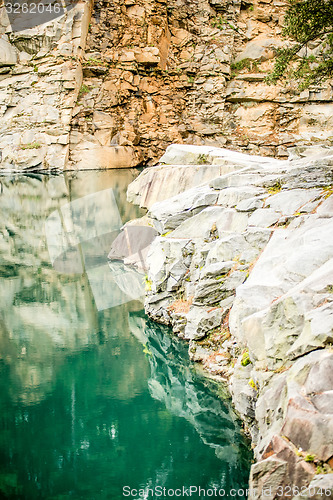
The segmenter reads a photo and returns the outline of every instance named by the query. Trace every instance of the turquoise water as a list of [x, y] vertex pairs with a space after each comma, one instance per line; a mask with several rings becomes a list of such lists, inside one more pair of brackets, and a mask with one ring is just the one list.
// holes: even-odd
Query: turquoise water
[[[135, 295], [136, 280], [121, 268], [109, 267], [106, 260], [107, 247], [117, 231], [87, 241], [90, 229], [84, 235], [80, 229], [79, 260], [54, 259], [50, 258], [50, 243], [57, 233], [56, 226], [44, 226], [51, 214], [64, 212], [76, 200], [90, 200], [88, 213], [95, 213], [91, 208], [94, 204], [100, 229], [106, 220], [120, 218], [122, 222], [140, 215], [140, 211], [125, 202], [125, 188], [137, 172], [125, 170], [106, 172], [89, 172], [53, 177], [1, 177], [0, 277], [0, 498], [17, 499], [80, 499], [171, 498], [172, 491], [186, 499], [192, 485], [191, 498], [206, 498], [194, 488], [225, 490], [225, 499], [229, 490], [246, 488], [251, 456], [247, 442], [240, 431], [240, 426], [220, 386], [201, 377], [188, 359], [186, 346], [171, 335], [169, 329], [152, 323], [145, 315], [140, 297]], [[118, 211], [117, 216], [93, 198], [82, 198], [105, 189], [111, 189]], [[68, 222], [64, 221], [71, 238], [78, 229], [68, 229]], [[246, 498], [241, 492], [232, 498]], [[76, 217], [73, 227], [81, 221]]]

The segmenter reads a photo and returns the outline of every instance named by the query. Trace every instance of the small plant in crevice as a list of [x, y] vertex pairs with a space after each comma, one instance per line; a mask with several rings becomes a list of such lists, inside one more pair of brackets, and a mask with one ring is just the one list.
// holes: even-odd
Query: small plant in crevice
[[246, 351], [242, 354], [241, 363], [241, 364], [244, 368], [245, 367], [251, 363], [250, 356], [249, 358], [249, 353], [250, 352]]
[[88, 86], [84, 84], [82, 84], [79, 91], [79, 96], [81, 96], [89, 92], [89, 90], [90, 90]]
[[259, 387], [258, 386], [253, 379], [254, 378], [250, 378], [249, 383], [248, 381], [249, 386], [253, 388], [254, 390], [258, 391]]
[[38, 142], [34, 142], [32, 143], [24, 144], [20, 146], [20, 149], [24, 150], [33, 149], [38, 149], [42, 147], [42, 145]]
[[215, 17], [212, 22], [212, 26], [217, 28], [221, 30], [223, 30], [225, 26], [226, 22], [223, 18], [222, 15], [218, 15], [220, 16]]
[[152, 282], [148, 277], [148, 275], [145, 275], [144, 279], [145, 285], [145, 290], [146, 292], [150, 292], [152, 289]]
[[231, 63], [230, 67], [231, 71], [231, 78], [233, 78], [241, 71], [246, 70], [251, 71], [260, 72], [259, 64], [260, 64], [257, 60], [253, 60], [249, 58], [244, 58], [239, 61]]
[[281, 191], [282, 187], [282, 185], [280, 181], [278, 179], [274, 184], [268, 187], [267, 190], [270, 194], [275, 194]]
[[327, 186], [326, 185], [323, 189], [324, 199], [326, 199], [332, 195], [333, 193], [333, 186], [331, 185]]
[[209, 158], [207, 154], [200, 154], [198, 157], [197, 164], [200, 165], [209, 164]]

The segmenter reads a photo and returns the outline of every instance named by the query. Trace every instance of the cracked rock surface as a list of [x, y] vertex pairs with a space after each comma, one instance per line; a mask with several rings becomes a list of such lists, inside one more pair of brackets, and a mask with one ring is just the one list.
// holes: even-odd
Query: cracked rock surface
[[[162, 201], [151, 203], [148, 213], [148, 222], [158, 233], [147, 255], [148, 286], [145, 304], [147, 314], [155, 320], [171, 326], [175, 334], [189, 342], [189, 353], [192, 360], [201, 363], [211, 377], [227, 380], [234, 404], [252, 436], [256, 461], [250, 475], [251, 498], [288, 498], [281, 495], [291, 484], [294, 498], [307, 498], [305, 490], [308, 486], [333, 488], [333, 347], [333, 227], [332, 210], [333, 150], [329, 148], [308, 148], [306, 154], [283, 161], [230, 152], [225, 149], [171, 145], [164, 156], [177, 166], [168, 168], [177, 172], [182, 161], [186, 164], [189, 157], [193, 167], [187, 167], [188, 189], [180, 193], [176, 174], [173, 186], [171, 175], [168, 191], [178, 193]], [[157, 199], [162, 169], [154, 167], [143, 172], [129, 187], [128, 195], [139, 204], [147, 199], [146, 182], [149, 178], [150, 199]], [[190, 172], [198, 169], [196, 158], [203, 154], [210, 156], [212, 165], [202, 165], [203, 170], [220, 162], [224, 169], [219, 176], [194, 186]], [[264, 495], [263, 490], [269, 488], [270, 496]]]

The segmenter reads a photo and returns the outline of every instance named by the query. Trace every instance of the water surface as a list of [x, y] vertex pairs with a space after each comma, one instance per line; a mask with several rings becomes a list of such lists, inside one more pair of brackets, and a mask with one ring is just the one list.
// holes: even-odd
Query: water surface
[[[1, 177], [0, 262], [0, 498], [17, 499], [102, 499], [143, 498], [139, 495], [123, 496], [123, 487], [147, 490], [156, 486], [172, 489], [190, 487], [235, 489], [246, 488], [250, 458], [247, 442], [240, 431], [240, 425], [219, 386], [202, 378], [188, 360], [186, 346], [171, 335], [169, 329], [150, 322], [144, 314], [136, 279], [115, 262], [111, 270], [106, 259], [108, 246], [117, 233], [116, 229], [88, 239], [99, 224], [119, 216], [121, 223], [141, 215], [141, 211], [125, 202], [126, 186], [137, 173], [131, 170], [87, 172], [50, 177], [38, 176]], [[96, 197], [94, 223], [83, 232], [80, 217], [72, 217], [70, 230], [63, 215], [70, 206], [70, 214], [76, 213], [69, 204], [105, 189], [111, 189], [119, 213], [111, 214], [109, 205], [101, 206], [101, 196]], [[57, 213], [68, 231], [65, 238], [81, 237], [74, 254], [66, 239], [64, 257], [50, 258], [50, 245], [57, 241], [57, 225], [46, 225]], [[191, 498], [205, 498], [194, 493]]]

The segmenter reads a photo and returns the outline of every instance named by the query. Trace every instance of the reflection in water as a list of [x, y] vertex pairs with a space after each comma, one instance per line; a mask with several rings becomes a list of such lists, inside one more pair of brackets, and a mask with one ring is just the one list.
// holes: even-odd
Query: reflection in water
[[[158, 326], [136, 313], [130, 315], [129, 323], [132, 332], [140, 342], [146, 344], [150, 370], [150, 376], [148, 383], [150, 393], [154, 399], [161, 401], [172, 414], [185, 418], [194, 426], [204, 443], [212, 447], [217, 457], [225, 461], [229, 467], [237, 467], [242, 461], [243, 447], [242, 438], [237, 435], [239, 425], [226, 396], [225, 388], [200, 376], [188, 359], [187, 346], [176, 338], [169, 335], [168, 328]], [[224, 389], [224, 399], [223, 403], [217, 396], [219, 391]]]
[[[150, 323], [142, 311], [142, 303], [134, 298], [139, 284], [137, 274], [119, 262], [108, 263], [101, 258], [109, 252], [96, 238], [80, 241], [83, 272], [67, 274], [51, 267], [43, 225], [51, 214], [77, 199], [112, 187], [122, 223], [139, 215], [138, 210], [125, 202], [125, 189], [136, 173], [122, 170], [116, 177], [115, 172], [86, 172], [69, 176], [2, 178], [0, 238], [0, 498], [49, 499], [122, 499], [122, 486], [130, 485], [134, 488], [160, 485], [174, 488], [185, 485], [240, 487], [246, 484], [249, 462], [249, 455], [231, 409], [218, 398], [210, 384], [200, 379], [186, 359], [185, 346], [169, 336], [168, 329]], [[106, 220], [110, 214], [100, 204], [99, 210]]]

